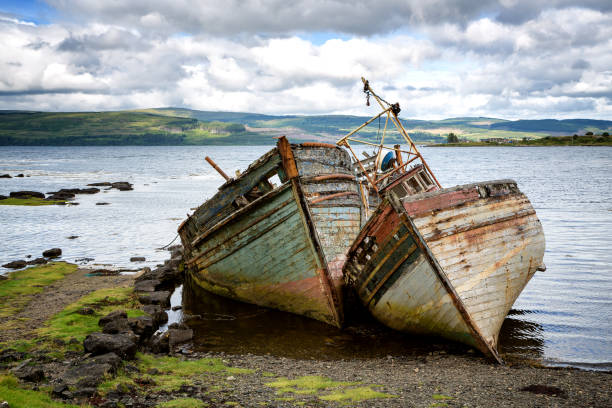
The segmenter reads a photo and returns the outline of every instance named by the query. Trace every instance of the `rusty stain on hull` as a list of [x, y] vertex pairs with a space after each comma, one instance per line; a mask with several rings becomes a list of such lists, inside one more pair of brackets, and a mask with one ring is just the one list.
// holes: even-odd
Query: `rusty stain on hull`
[[[361, 222], [361, 210], [358, 184], [351, 172], [351, 162], [347, 152], [333, 145], [319, 144], [291, 145], [284, 137], [279, 139], [277, 146], [252, 164], [239, 177], [229, 180], [219, 188], [218, 193], [199, 207], [179, 228], [179, 234], [185, 248], [189, 281], [211, 292], [238, 300], [303, 315], [340, 327], [343, 319], [341, 292], [343, 280], [342, 271], [348, 248], [358, 233]], [[277, 174], [282, 185], [274, 186], [267, 180]]]
[[498, 334], [505, 316], [524, 287], [542, 263], [544, 251], [544, 237], [542, 228], [529, 201], [518, 189], [514, 181], [504, 180], [492, 182], [480, 183], [397, 198], [393, 193], [388, 193], [376, 212], [364, 227], [350, 249], [344, 272], [349, 282], [358, 289], [359, 297], [377, 319], [395, 329], [444, 336], [473, 346], [501, 363], [497, 350]]

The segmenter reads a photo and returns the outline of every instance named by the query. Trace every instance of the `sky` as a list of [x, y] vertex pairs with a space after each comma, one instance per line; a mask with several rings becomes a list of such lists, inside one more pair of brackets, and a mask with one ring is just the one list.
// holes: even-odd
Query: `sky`
[[272, 114], [339, 114], [374, 115], [377, 110], [366, 106], [360, 77], [367, 77], [375, 91], [391, 102], [400, 102], [403, 117], [421, 119], [479, 116], [509, 119], [568, 118], [612, 119], [612, 0], [377, 0], [103, 0], [0, 0], [0, 108], [51, 111], [93, 111], [161, 107], [182, 107], [202, 110], [254, 112]]

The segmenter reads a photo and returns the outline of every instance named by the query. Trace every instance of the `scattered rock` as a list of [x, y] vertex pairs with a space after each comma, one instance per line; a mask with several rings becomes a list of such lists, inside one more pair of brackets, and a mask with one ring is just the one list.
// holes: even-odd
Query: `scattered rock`
[[9, 175], [11, 174], [2, 174], [1, 176], [0, 174], [0, 178], [11, 178], [13, 177]]
[[16, 260], [2, 265], [2, 267], [10, 269], [21, 269], [26, 267], [27, 263], [25, 260]]
[[27, 262], [28, 265], [34, 265], [45, 264], [49, 262], [44, 258], [37, 258], [33, 260]]
[[106, 202], [97, 202], [96, 205], [101, 205], [99, 206], [104, 205], [110, 205], [110, 203]]
[[193, 329], [168, 329], [169, 341], [169, 348], [173, 350], [176, 345], [190, 341], [193, 337]]
[[182, 306], [181, 305], [178, 305], [174, 306], [170, 309], [173, 311], [177, 311], [182, 309]]
[[130, 262], [142, 262], [146, 261], [146, 258], [144, 257], [131, 257], [130, 260]]
[[93, 308], [89, 307], [83, 307], [77, 311], [78, 314], [83, 315], [91, 315], [95, 314], [95, 310]]
[[75, 198], [75, 194], [71, 193], [63, 192], [57, 192], [53, 193], [49, 193], [50, 195], [48, 196], [46, 200], [51, 201], [55, 201], [59, 200], [62, 201], [71, 200]]
[[58, 397], [63, 397], [63, 393], [66, 391], [68, 391], [68, 385], [64, 383], [62, 383], [55, 386], [52, 391], [52, 395]]
[[72, 395], [76, 398], [89, 398], [95, 394], [96, 394], [97, 390], [96, 386], [102, 381], [95, 382], [93, 386], [83, 386], [85, 382], [81, 381], [80, 380], [78, 384], [77, 382], [77, 388]]
[[168, 320], [168, 316], [166, 311], [162, 309], [160, 305], [144, 305], [142, 308], [143, 311], [153, 319], [154, 325], [160, 326], [158, 325], [165, 324]]
[[0, 408], [10, 408], [10, 406], [8, 402], [6, 401], [2, 401], [4, 402], [0, 402]]
[[155, 325], [154, 319], [150, 316], [141, 316], [133, 318], [128, 318], [127, 323], [132, 331], [137, 335], [141, 336], [141, 338], [150, 337], [159, 325]]
[[47, 258], [53, 258], [61, 256], [62, 252], [63, 251], [59, 248], [53, 248], [43, 252], [42, 255]]
[[76, 239], [80, 236], [72, 235], [70, 236], [68, 236], [67, 239], [72, 239], [70, 240]]
[[94, 261], [94, 258], [91, 258], [86, 257], [82, 258], [79, 258], [75, 259], [75, 262], [81, 263], [85, 263], [89, 262]]
[[0, 274], [0, 281], [5, 280], [9, 279], [8, 278], [6, 275], [2, 274]]
[[25, 175], [21, 173], [17, 175], [16, 176], [16, 177], [23, 178], [24, 176]]
[[121, 191], [128, 191], [133, 190], [133, 186], [131, 183], [127, 182], [114, 182], [112, 183], [111, 184], [111, 188], [113, 188], [117, 189]]
[[157, 335], [154, 335], [151, 339], [150, 347], [152, 352], [158, 354], [163, 353], [167, 353], [169, 350], [169, 332], [165, 332]]
[[29, 361], [27, 361], [10, 371], [18, 378], [23, 381], [34, 382], [38, 382], [42, 381], [45, 377], [43, 370], [40, 367], [28, 365]]
[[128, 318], [117, 318], [117, 319], [110, 321], [104, 325], [102, 329], [103, 333], [111, 334], [115, 334], [129, 332], [130, 328], [128, 325]]
[[111, 366], [113, 372], [116, 372], [119, 367], [121, 366], [122, 362], [121, 358], [116, 354], [111, 352], [90, 358], [91, 359], [85, 360], [97, 364], [107, 364]]
[[111, 183], [109, 182], [95, 182], [97, 183], [92, 183], [86, 185], [88, 186], [111, 186]]
[[19, 191], [15, 192], [11, 192], [10, 195], [11, 198], [22, 198], [20, 199], [27, 198], [33, 198], [31, 197], [44, 199], [45, 197], [46, 196], [42, 193], [33, 191]]
[[134, 290], [137, 292], [153, 292], [159, 288], [161, 284], [160, 280], [152, 279], [150, 280], [146, 280], [138, 282], [136, 282], [134, 286]]
[[175, 283], [181, 280], [182, 278], [181, 272], [178, 271], [178, 269], [173, 269], [167, 266], [163, 266], [155, 269], [146, 271], [141, 275], [136, 278], [136, 281], [153, 280], [158, 280], [162, 283]]
[[143, 304], [152, 304], [159, 305], [167, 309], [170, 305], [170, 301], [171, 293], [168, 291], [158, 291], [156, 292], [146, 293], [139, 295], [139, 301]]
[[83, 344], [85, 351], [90, 353], [95, 356], [112, 352], [125, 359], [130, 360], [134, 358], [136, 351], [136, 344], [131, 336], [127, 333], [115, 334], [109, 334], [96, 332], [87, 336], [84, 341]]
[[9, 348], [4, 350], [0, 352], [0, 362], [5, 363], [22, 360], [25, 356], [27, 354]]
[[127, 313], [123, 310], [116, 310], [99, 319], [98, 324], [100, 326], [104, 326], [110, 322], [119, 319], [127, 319]]

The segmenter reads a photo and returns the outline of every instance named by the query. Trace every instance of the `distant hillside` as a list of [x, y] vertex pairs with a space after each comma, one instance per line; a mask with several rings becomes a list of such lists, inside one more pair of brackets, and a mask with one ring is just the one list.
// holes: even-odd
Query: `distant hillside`
[[612, 121], [602, 120], [580, 119], [554, 120], [555, 119], [545, 119], [541, 120], [528, 120], [506, 121], [492, 124], [487, 128], [514, 131], [541, 132], [551, 134], [568, 135], [579, 134], [583, 134], [588, 131], [597, 132], [610, 131], [612, 128]]
[[[0, 111], [0, 145], [269, 145], [274, 143], [273, 137], [285, 135], [294, 142], [313, 141], [334, 142], [347, 133], [365, 122], [369, 117], [345, 115], [320, 115], [316, 116], [290, 115], [284, 116], [237, 112], [214, 112], [175, 108], [160, 108], [113, 112], [58, 113], [21, 111]], [[461, 140], [475, 141], [491, 138], [499, 138], [519, 140], [540, 138], [548, 136], [583, 134], [588, 130], [595, 133], [612, 132], [612, 121], [583, 119], [559, 120], [546, 119], [509, 121], [495, 118], [469, 117], [431, 121], [402, 119], [403, 124], [414, 140], [420, 143], [445, 143], [448, 134], [452, 132], [459, 136]], [[357, 137], [363, 140], [374, 142], [381, 139], [386, 119], [381, 118], [362, 130]], [[400, 143], [404, 141], [390, 122], [385, 143]]]
[[124, 111], [112, 112], [56, 113], [1, 111], [0, 116], [0, 145], [146, 145], [223, 144], [261, 144], [262, 134], [247, 131], [244, 125], [235, 123], [215, 122], [205, 122], [192, 118], [168, 116], [150, 113]]

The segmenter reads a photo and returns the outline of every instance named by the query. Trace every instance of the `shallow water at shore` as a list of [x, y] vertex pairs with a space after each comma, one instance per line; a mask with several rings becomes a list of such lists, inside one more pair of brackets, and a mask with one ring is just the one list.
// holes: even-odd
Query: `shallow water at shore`
[[[545, 259], [548, 270], [535, 276], [522, 293], [502, 329], [500, 348], [503, 353], [533, 357], [552, 365], [567, 364], [595, 368], [612, 368], [612, 173], [612, 148], [566, 147], [476, 147], [472, 148], [423, 148], [422, 152], [444, 186], [512, 177], [532, 202], [543, 225], [547, 244]], [[72, 261], [85, 257], [94, 258], [95, 262], [130, 268], [155, 265], [167, 258], [167, 252], [158, 249], [175, 238], [178, 225], [192, 209], [213, 195], [222, 179], [203, 161], [208, 154], [229, 174], [248, 165], [272, 147], [239, 147], [0, 147], [0, 173], [25, 174], [31, 177], [0, 179], [0, 195], [19, 190], [55, 191], [61, 188], [85, 187], [88, 183], [103, 181], [128, 181], [134, 183], [134, 191], [123, 192], [111, 190], [92, 195], [77, 195], [78, 206], [15, 207], [0, 206], [0, 264], [30, 255], [37, 258], [44, 249], [62, 247], [64, 259]], [[225, 320], [203, 319], [195, 324], [201, 327], [201, 347], [219, 350], [232, 348], [231, 336], [242, 340], [244, 348], [235, 352], [266, 353], [272, 343], [294, 342], [296, 337], [303, 339], [302, 353], [310, 355], [368, 355], [370, 348], [381, 354], [412, 353], [419, 348], [405, 335], [380, 328], [339, 331], [296, 316], [256, 308], [255, 316], [230, 310]], [[147, 262], [133, 263], [128, 260], [133, 256], [145, 256]], [[111, 205], [96, 206], [101, 200]]]

